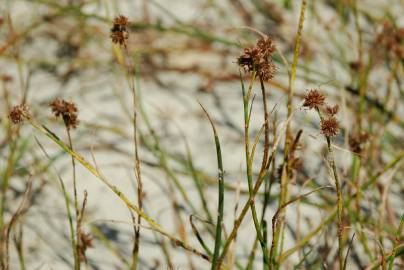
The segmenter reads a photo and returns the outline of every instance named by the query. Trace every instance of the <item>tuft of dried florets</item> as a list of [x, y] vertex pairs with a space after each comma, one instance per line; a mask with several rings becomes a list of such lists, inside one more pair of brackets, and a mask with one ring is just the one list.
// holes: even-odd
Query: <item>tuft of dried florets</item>
[[243, 53], [238, 59], [238, 65], [242, 67], [247, 72], [252, 72], [257, 69], [257, 65], [259, 64], [262, 57], [258, 48], [254, 46], [254, 47], [245, 48]]
[[21, 105], [14, 106], [9, 113], [9, 117], [13, 124], [18, 124], [24, 121], [24, 120], [28, 120], [31, 119], [31, 115], [30, 113], [29, 106], [25, 104], [21, 104]]
[[381, 32], [377, 35], [376, 40], [375, 42], [377, 47], [382, 46], [388, 52], [392, 54], [402, 60], [404, 60], [404, 28], [398, 28], [391, 23], [390, 22], [386, 22], [383, 24], [383, 28]]
[[304, 100], [303, 107], [306, 107], [310, 109], [317, 108], [325, 104], [325, 96], [322, 94], [316, 89], [312, 89], [305, 95]]
[[358, 154], [361, 154], [364, 149], [364, 147], [369, 138], [369, 134], [365, 132], [360, 132], [362, 133], [350, 134], [349, 139], [349, 146], [351, 151]]
[[112, 29], [111, 27], [111, 33], [110, 37], [111, 37], [113, 43], [118, 44], [126, 48], [127, 47], [127, 43], [126, 42], [129, 36], [129, 33], [127, 29], [129, 22], [128, 18], [122, 15], [120, 15], [114, 18]]
[[327, 114], [328, 114], [332, 116], [336, 115], [339, 111], [339, 105], [337, 104], [333, 106], [326, 106], [326, 110]]
[[268, 81], [272, 79], [276, 71], [276, 67], [272, 59], [272, 55], [276, 48], [274, 42], [269, 36], [265, 36], [259, 40], [255, 46], [245, 48], [243, 53], [237, 60], [239, 66], [243, 68], [247, 72], [252, 72], [256, 71], [259, 77], [264, 81]]
[[114, 26], [120, 27], [123, 29], [121, 30], [126, 30], [126, 27], [129, 23], [129, 19], [126, 17], [122, 15], [118, 15], [120, 16], [115, 17], [113, 22]]
[[332, 116], [332, 117], [326, 119], [322, 119], [321, 122], [321, 133], [327, 137], [331, 137], [336, 136], [339, 132], [340, 126], [339, 128], [339, 123], [336, 118]]
[[92, 240], [92, 238], [90, 234], [81, 232], [80, 234], [78, 246], [78, 250], [80, 261], [82, 261], [86, 262], [86, 258], [85, 253], [87, 249], [88, 248], [93, 247]]
[[276, 71], [276, 67], [274, 63], [271, 61], [269, 62], [263, 62], [258, 70], [258, 74], [262, 79], [264, 81], [270, 81], [273, 77]]
[[275, 52], [276, 48], [275, 44], [272, 39], [272, 38], [268, 36], [264, 36], [266, 37], [262, 37], [259, 41], [258, 39], [257, 46], [258, 48], [265, 57], [269, 57]]
[[78, 110], [75, 104], [71, 102], [68, 102], [62, 99], [56, 98], [50, 105], [51, 109], [55, 116], [57, 117], [61, 116], [67, 128], [67, 129], [76, 128], [79, 122], [78, 117]]

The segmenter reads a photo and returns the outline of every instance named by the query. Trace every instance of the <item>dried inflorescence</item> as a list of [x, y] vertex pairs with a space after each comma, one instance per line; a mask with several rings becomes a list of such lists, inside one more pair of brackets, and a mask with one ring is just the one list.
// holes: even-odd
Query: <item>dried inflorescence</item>
[[29, 106], [25, 104], [21, 104], [21, 105], [14, 106], [9, 113], [9, 117], [13, 124], [18, 124], [22, 122], [25, 120], [27, 120], [31, 119], [31, 115], [30, 113]]
[[320, 125], [321, 123], [321, 133], [327, 137], [332, 137], [336, 136], [339, 132], [340, 126], [339, 128], [339, 123], [335, 117], [334, 116], [330, 116], [332, 117], [326, 119], [322, 119]]
[[323, 105], [325, 104], [325, 96], [322, 94], [316, 89], [312, 89], [305, 95], [304, 100], [303, 107], [306, 107], [310, 109], [318, 108]]
[[336, 115], [339, 111], [339, 105], [337, 104], [333, 106], [331, 106], [327, 105], [325, 111], [326, 109], [326, 113], [332, 116]]
[[111, 31], [111, 35], [110, 36], [111, 38], [113, 43], [118, 44], [126, 48], [127, 47], [127, 43], [126, 43], [129, 36], [129, 33], [127, 29], [129, 22], [128, 18], [122, 15], [120, 15], [115, 18], [113, 22], [113, 26], [110, 31]]
[[55, 116], [57, 117], [61, 116], [67, 128], [67, 129], [76, 128], [79, 122], [78, 117], [78, 110], [75, 104], [71, 102], [68, 102], [62, 99], [56, 98], [50, 105], [51, 109]]
[[92, 240], [92, 238], [90, 234], [81, 232], [80, 235], [78, 247], [79, 258], [81, 262], [82, 261], [86, 262], [86, 258], [85, 253], [87, 249], [88, 248], [93, 247]]
[[[331, 137], [336, 136], [339, 132], [340, 126], [339, 128], [339, 123], [335, 117], [335, 116], [339, 111], [339, 104], [333, 106], [327, 105], [325, 100], [325, 96], [316, 89], [311, 89], [305, 96], [303, 106], [309, 109], [315, 109], [319, 113], [321, 120], [320, 124], [321, 126], [321, 133], [327, 137]], [[327, 114], [327, 118], [323, 118], [321, 115], [320, 108]]]
[[395, 27], [392, 23], [388, 22], [385, 22], [383, 26], [383, 30], [377, 35], [375, 43], [378, 48], [380, 45], [385, 48], [386, 51], [390, 52], [397, 57], [402, 60], [404, 60], [404, 28], [399, 28]]
[[276, 49], [275, 45], [273, 41], [270, 37], [266, 36], [258, 40], [257, 44], [251, 47], [245, 48], [243, 53], [238, 59], [238, 64], [247, 72], [257, 72], [258, 76], [264, 81], [268, 81], [272, 79], [276, 71], [276, 67], [272, 59], [272, 55]]
[[272, 39], [268, 36], [265, 36], [258, 40], [258, 41], [256, 46], [258, 47], [260, 51], [264, 56], [265, 57], [271, 57], [274, 52], [276, 51], [276, 47]]
[[351, 151], [355, 153], [360, 154], [363, 152], [365, 144], [369, 139], [369, 134], [365, 132], [360, 132], [362, 133], [350, 134], [349, 139], [349, 146]]

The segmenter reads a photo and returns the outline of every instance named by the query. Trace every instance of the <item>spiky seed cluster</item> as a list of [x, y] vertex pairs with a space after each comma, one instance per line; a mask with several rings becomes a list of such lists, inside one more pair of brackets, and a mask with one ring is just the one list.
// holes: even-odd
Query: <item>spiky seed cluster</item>
[[310, 109], [318, 108], [323, 105], [325, 104], [325, 96], [322, 94], [316, 89], [312, 89], [305, 95], [304, 100], [303, 107], [306, 107]]
[[382, 45], [386, 50], [386, 51], [390, 52], [400, 59], [404, 61], [404, 28], [399, 28], [395, 27], [392, 23], [388, 22], [387, 22], [385, 23], [384, 23], [382, 32], [379, 33], [376, 38], [376, 46]]
[[[327, 105], [326, 102], [325, 96], [316, 89], [312, 89], [305, 95], [304, 100], [303, 106], [309, 109], [313, 109], [317, 110], [320, 115], [321, 121], [320, 123], [321, 127], [321, 133], [327, 137], [331, 137], [335, 136], [339, 133], [339, 129], [340, 129], [338, 120], [335, 117], [339, 110], [339, 104], [333, 106]], [[327, 118], [323, 118], [321, 115], [320, 108], [327, 114]]]
[[321, 123], [321, 133], [327, 137], [332, 137], [336, 136], [339, 132], [339, 123], [335, 117], [333, 116], [330, 117], [326, 119], [322, 119], [320, 125]]
[[116, 16], [113, 22], [113, 26], [110, 31], [111, 31], [111, 35], [110, 36], [112, 40], [113, 43], [118, 44], [126, 48], [127, 47], [127, 43], [126, 43], [129, 36], [129, 33], [127, 29], [129, 22], [128, 18], [122, 15]]
[[247, 72], [251, 72], [256, 71], [259, 77], [264, 81], [268, 81], [272, 79], [276, 71], [276, 67], [273, 61], [272, 56], [276, 48], [273, 41], [270, 37], [266, 36], [259, 40], [254, 46], [245, 48], [243, 53], [238, 59], [238, 65], [243, 68]]
[[76, 128], [79, 122], [78, 117], [78, 110], [75, 104], [71, 102], [68, 102], [62, 99], [56, 98], [50, 105], [52, 111], [56, 117], [57, 117], [61, 116], [67, 128], [67, 129]]
[[13, 124], [18, 124], [24, 121], [24, 120], [28, 120], [31, 119], [31, 115], [30, 113], [29, 106], [25, 104], [21, 104], [21, 105], [14, 106], [9, 113], [9, 117]]

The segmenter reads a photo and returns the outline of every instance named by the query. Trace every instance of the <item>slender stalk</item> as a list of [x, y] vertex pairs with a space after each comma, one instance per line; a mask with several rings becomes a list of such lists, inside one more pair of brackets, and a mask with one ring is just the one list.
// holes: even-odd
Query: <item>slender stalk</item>
[[2, 240], [0, 244], [0, 263], [3, 263], [4, 256], [3, 251], [3, 244], [6, 241], [3, 242], [3, 230], [6, 224], [5, 219], [6, 200], [6, 196], [9, 184], [10, 179], [12, 174], [14, 165], [14, 161], [17, 149], [17, 140], [15, 140], [10, 143], [10, 152], [8, 156], [7, 162], [7, 166], [5, 170], [2, 178], [1, 187], [0, 210], [0, 240]]
[[[76, 236], [75, 230], [73, 224], [73, 217], [70, 208], [70, 200], [69, 195], [66, 189], [63, 181], [61, 177], [57, 174], [56, 174], [60, 184], [62, 191], [64, 199], [67, 216], [69, 225], [70, 235], [70, 240], [72, 248], [73, 256], [73, 257], [76, 262], [76, 258], [78, 258], [76, 240], [75, 234]], [[35, 138], [36, 141], [42, 151], [46, 157], [50, 160], [51, 160], [50, 156], [48, 154], [45, 149], [39, 141]]]
[[[333, 173], [335, 184], [337, 196], [337, 225], [338, 247], [338, 252], [339, 270], [343, 270], [344, 263], [343, 248], [343, 232], [344, 228], [343, 223], [343, 201], [342, 197], [341, 184], [337, 170], [333, 151], [331, 143], [331, 138], [325, 135], [327, 143], [327, 148], [328, 154], [327, 159]], [[324, 120], [318, 107], [315, 107], [321, 121]]]
[[344, 231], [343, 222], [343, 205], [342, 196], [341, 185], [337, 171], [334, 155], [332, 150], [330, 137], [326, 136], [327, 141], [327, 145], [328, 153], [329, 158], [328, 161], [330, 164], [332, 169], [335, 182], [336, 189], [337, 195], [337, 208], [338, 230], [338, 234], [337, 232], [338, 240], [338, 254], [339, 264], [340, 270], [344, 269], [343, 268], [343, 259], [344, 261], [343, 252], [343, 229]]
[[[287, 114], [288, 118], [292, 115], [293, 107], [294, 86], [294, 82], [296, 78], [296, 74], [301, 45], [302, 33], [305, 17], [305, 13], [307, 5], [307, 0], [302, 0], [300, 15], [297, 33], [295, 43], [294, 54], [291, 69], [289, 73], [289, 84], [287, 106]], [[289, 155], [291, 139], [290, 136], [291, 130], [289, 122], [286, 128], [285, 144], [284, 153], [284, 160], [282, 168], [281, 182], [280, 187], [279, 206], [284, 204], [287, 200], [288, 189], [289, 179]], [[274, 228], [276, 229], [273, 240], [272, 238], [274, 249], [270, 252], [274, 252], [271, 256], [274, 260], [277, 255], [278, 251], [277, 249], [279, 245], [279, 240], [281, 233], [283, 236], [283, 219], [284, 213], [281, 213], [280, 220], [279, 224]], [[275, 264], [275, 262], [271, 260], [271, 264]]]
[[14, 243], [17, 253], [19, 264], [21, 270], [25, 270], [26, 269], [24, 252], [23, 245], [23, 232], [22, 227], [21, 225], [17, 235], [14, 238]]
[[[235, 220], [232, 231], [231, 232], [225, 242], [222, 253], [220, 256], [219, 261], [219, 265], [221, 265], [229, 249], [232, 242], [235, 238], [237, 234], [237, 232], [251, 205], [254, 201], [255, 196], [257, 195], [258, 191], [262, 184], [267, 171], [263, 170], [261, 170], [257, 178], [257, 180], [254, 186], [254, 187], [252, 195], [251, 197], [250, 195], [247, 201], [243, 207], [241, 212], [237, 219]], [[278, 147], [280, 140], [281, 137], [278, 137], [272, 147], [271, 153], [269, 157], [269, 164], [272, 164], [271, 163], [274, 158], [275, 153]], [[291, 117], [286, 121], [290, 121]]]
[[[0, 244], [0, 265], [3, 265], [3, 253], [4, 249], [3, 244], [6, 241], [3, 241], [3, 232], [6, 222], [5, 223], [6, 200], [7, 191], [9, 186], [10, 179], [12, 175], [16, 157], [18, 154], [18, 147], [17, 141], [18, 143], [17, 137], [16, 139], [12, 139], [12, 131], [11, 124], [8, 128], [8, 138], [13, 141], [9, 142], [10, 149], [7, 160], [7, 165], [2, 176], [1, 186], [0, 209], [0, 240], [2, 240]], [[18, 136], [20, 128], [21, 127], [17, 127], [15, 134]]]
[[[254, 152], [250, 153], [249, 138], [249, 133], [250, 113], [252, 109], [252, 103], [249, 109], [249, 94], [246, 95], [244, 84], [241, 75], [240, 77], [241, 79], [243, 99], [244, 115], [244, 125], [245, 147], [246, 158], [247, 174], [248, 187], [250, 196], [254, 195], [253, 194], [253, 182], [252, 178], [253, 174], [252, 169], [252, 161]], [[261, 171], [265, 172], [267, 167], [269, 146], [269, 140], [268, 111], [266, 101], [265, 87], [262, 79], [260, 79], [262, 94], [264, 109], [264, 114], [265, 124], [264, 122], [265, 133], [264, 154], [262, 162]], [[256, 229], [257, 237], [260, 243], [262, 249], [265, 265], [269, 265], [269, 261], [267, 249], [264, 238], [262, 234], [261, 224], [258, 219], [254, 201], [251, 205], [251, 211], [255, 228]], [[250, 94], [255, 77], [255, 72], [252, 77], [248, 91]]]
[[[135, 83], [134, 78], [130, 77], [130, 87], [132, 91], [133, 115], [133, 136], [134, 158], [134, 172], [137, 183], [137, 201], [138, 207], [141, 211], [143, 208], [143, 184], [141, 174], [140, 160], [138, 150], [139, 146], [138, 145], [137, 128], [138, 130], [137, 115], [137, 99]], [[138, 213], [137, 220], [137, 226], [134, 227], [135, 233], [134, 240], [134, 244], [132, 252], [132, 262], [131, 269], [136, 270], [137, 268], [138, 260], [140, 245], [140, 239], [141, 217]], [[128, 71], [128, 76], [130, 76], [129, 73]]]
[[192, 229], [193, 232], [197, 238], [198, 241], [201, 245], [205, 251], [209, 256], [212, 256], [213, 254], [201, 236], [193, 221], [193, 217], [196, 217], [190, 214], [189, 219]]
[[[79, 215], [79, 211], [77, 193], [76, 174], [76, 170], [75, 161], [74, 157], [71, 157], [72, 162], [73, 184], [73, 196], [76, 218], [76, 229], [75, 234], [76, 232], [76, 238], [75, 242], [76, 246], [75, 248], [76, 250], [74, 256], [75, 254], [74, 261], [74, 269], [76, 270], [80, 270], [80, 260], [78, 255], [79, 253], [79, 243], [80, 239], [79, 230], [79, 221], [78, 223]], [[69, 127], [65, 124], [67, 134], [68, 136], [69, 146], [72, 151], [74, 151]]]
[[394, 261], [396, 257], [396, 253], [397, 254], [400, 242], [400, 239], [401, 233], [404, 227], [404, 214], [402, 214], [399, 226], [398, 227], [396, 234], [394, 246], [393, 250], [389, 259], [389, 263], [388, 270], [392, 270], [394, 265]]
[[213, 131], [216, 149], [218, 168], [218, 213], [216, 225], [215, 243], [213, 256], [212, 261], [211, 269], [214, 270], [219, 269], [218, 261], [220, 250], [221, 241], [222, 227], [224, 211], [224, 174], [222, 158], [220, 143], [218, 135], [216, 129], [212, 120], [205, 108], [200, 104], [210, 123]]

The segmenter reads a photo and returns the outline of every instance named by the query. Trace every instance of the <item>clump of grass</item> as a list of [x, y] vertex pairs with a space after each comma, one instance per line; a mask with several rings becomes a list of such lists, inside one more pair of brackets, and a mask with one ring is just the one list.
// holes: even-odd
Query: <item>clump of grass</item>
[[[80, 2], [20, 1], [39, 12], [25, 18], [17, 18], [13, 1], [0, 14], [0, 34], [6, 33], [0, 45], [0, 55], [7, 68], [0, 67], [0, 136], [0, 269], [30, 269], [51, 258], [61, 258], [61, 263], [75, 269], [86, 267], [110, 267], [130, 269], [156, 268], [217, 269], [379, 269], [403, 269], [403, 223], [401, 189], [403, 151], [401, 145], [404, 122], [400, 114], [403, 102], [403, 29], [395, 15], [401, 7], [388, 7], [382, 12], [360, 1], [281, 1], [269, 4], [256, 1], [230, 1], [226, 4], [201, 0], [200, 13], [210, 15], [189, 21], [172, 12], [170, 7], [152, 0], [139, 2], [139, 15], [105, 17], [111, 10], [107, 3]], [[86, 179], [75, 179], [80, 165], [108, 188], [129, 210], [128, 221], [116, 220], [97, 221], [100, 210], [109, 214], [110, 209], [99, 209], [93, 188], [81, 195], [80, 188]], [[202, 107], [212, 127], [216, 151], [216, 161], [206, 156], [205, 145], [197, 145], [189, 133], [205, 120], [191, 114], [197, 99], [206, 105]], [[59, 217], [57, 208], [44, 203], [51, 196], [52, 201], [65, 204], [66, 225], [52, 232], [62, 243], [56, 243], [35, 227], [39, 215], [46, 209], [47, 219], [40, 226]], [[109, 178], [102, 173], [95, 156], [100, 152], [108, 154], [107, 165], [116, 171], [127, 170], [130, 177]], [[53, 96], [71, 96], [75, 103], [58, 98], [50, 102], [40, 94], [47, 79], [58, 82], [62, 91], [51, 92]], [[52, 249], [53, 255], [43, 251], [48, 240], [52, 246], [62, 246], [70, 240], [71, 254]], [[98, 114], [91, 120], [78, 112], [82, 101], [90, 110], [97, 107]], [[46, 103], [62, 124], [49, 127], [49, 114], [43, 114]], [[185, 108], [183, 113], [170, 115], [169, 102]], [[121, 185], [121, 179], [131, 179], [133, 195]], [[250, 29], [260, 37], [244, 48], [242, 44], [251, 42]], [[64, 173], [72, 171], [72, 183], [63, 181]], [[83, 158], [88, 151], [93, 156], [93, 164]], [[244, 155], [237, 160], [234, 153], [241, 147]], [[198, 137], [209, 137], [209, 132], [196, 132]], [[59, 148], [42, 142], [45, 137]], [[55, 193], [53, 180], [62, 188]], [[328, 171], [332, 179], [332, 187], [327, 184]], [[47, 46], [31, 46], [44, 40]], [[327, 86], [327, 98], [319, 89]], [[233, 89], [240, 82], [241, 94]], [[301, 109], [293, 104], [303, 99]], [[58, 137], [59, 127], [67, 136]], [[317, 85], [304, 93], [307, 85]], [[172, 128], [178, 126], [180, 137]], [[317, 148], [324, 144], [324, 154]], [[103, 98], [88, 97], [95, 93]], [[244, 115], [238, 120], [238, 109]], [[126, 234], [125, 225], [133, 232]], [[331, 14], [332, 22], [323, 14]], [[99, 261], [99, 253], [107, 254]], [[71, 165], [62, 159], [71, 158]]]

